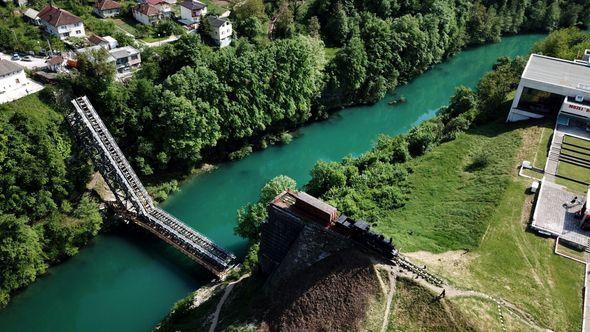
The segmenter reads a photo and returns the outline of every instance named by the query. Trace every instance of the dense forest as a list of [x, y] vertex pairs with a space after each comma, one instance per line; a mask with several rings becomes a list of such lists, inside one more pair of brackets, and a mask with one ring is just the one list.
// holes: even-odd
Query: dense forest
[[44, 272], [48, 266], [76, 253], [79, 247], [96, 235], [100, 228], [102, 221], [96, 200], [83, 192], [92, 167], [82, 158], [74, 158], [78, 153], [63, 122], [63, 117], [33, 95], [6, 105], [0, 105], [0, 307], [7, 303], [11, 291], [25, 286], [35, 280], [36, 276]]
[[[164, 171], [186, 171], [199, 162], [241, 157], [258, 148], [291, 139], [286, 132], [309, 121], [326, 117], [331, 110], [350, 105], [376, 102], [399, 84], [407, 81], [466, 46], [499, 40], [501, 35], [529, 31], [547, 31], [563, 25], [587, 25], [590, 2], [580, 1], [489, 1], [445, 0], [419, 1], [348, 1], [322, 0], [303, 2], [264, 3], [260, 0], [247, 0], [234, 8], [232, 16], [239, 37], [231, 47], [216, 51], [202, 43], [199, 36], [187, 35], [176, 43], [144, 51], [142, 69], [125, 85], [115, 82], [111, 73], [98, 63], [99, 70], [81, 70], [77, 82], [70, 87], [77, 94], [87, 94], [95, 105], [139, 172], [145, 176]], [[268, 36], [262, 27], [272, 21], [272, 32]]]
[[[349, 105], [375, 102], [398, 85], [409, 80], [468, 45], [497, 41], [502, 34], [553, 29], [560, 26], [587, 25], [590, 4], [585, 1], [475, 1], [463, 0], [301, 1], [263, 2], [259, 0], [245, 0], [233, 9], [231, 18], [240, 37], [229, 47], [219, 50], [207, 46], [198, 35], [185, 35], [175, 43], [142, 51], [143, 66], [125, 85], [115, 80], [113, 66], [106, 62], [106, 54], [100, 52], [80, 58], [78, 70], [72, 77], [62, 77], [58, 87], [47, 87], [41, 99], [32, 96], [0, 107], [0, 304], [6, 304], [11, 292], [30, 283], [51, 264], [73, 254], [100, 230], [101, 220], [97, 203], [83, 190], [92, 168], [73, 142], [63, 116], [69, 106], [66, 99], [73, 95], [88, 95], [138, 172], [145, 178], [156, 179], [156, 174], [179, 172], [185, 173], [200, 162], [242, 157], [254, 149], [290, 140], [289, 131], [310, 121], [324, 118], [333, 110]], [[360, 204], [353, 198], [370, 191], [378, 204], [399, 205], [406, 199], [404, 183], [405, 171], [395, 166], [395, 161], [421, 154], [432, 145], [452, 137], [452, 132], [463, 130], [480, 115], [466, 108], [475, 92], [463, 91], [462, 108], [449, 107], [447, 114], [414, 130], [405, 138], [382, 138], [378, 149], [360, 159], [339, 164], [317, 165], [309, 191], [348, 206], [345, 211], [365, 210], [370, 213], [372, 203]], [[40, 47], [41, 36], [12, 15], [11, 8], [1, 10], [0, 42], [7, 47], [15, 40], [28, 47]], [[489, 94], [478, 97], [494, 102], [505, 90], [507, 82], [489, 81]], [[338, 191], [333, 183], [358, 183], [355, 192]], [[70, 0], [65, 8], [89, 11], [86, 2]], [[92, 20], [93, 31], [108, 30], [98, 21]], [[506, 61], [500, 67], [517, 67], [518, 63]], [[362, 182], [370, 174], [380, 181]]]

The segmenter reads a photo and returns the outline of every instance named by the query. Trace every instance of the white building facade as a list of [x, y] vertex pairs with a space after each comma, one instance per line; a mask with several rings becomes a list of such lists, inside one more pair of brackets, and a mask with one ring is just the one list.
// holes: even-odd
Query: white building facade
[[41, 25], [47, 33], [54, 35], [63, 40], [69, 37], [85, 37], [85, 29], [82, 20], [78, 17], [64, 10], [48, 5], [38, 14], [38, 17]]
[[185, 1], [180, 4], [180, 11], [181, 19], [189, 23], [199, 23], [202, 17], [204, 17], [207, 13], [207, 5], [198, 1]]
[[0, 94], [2, 94], [16, 90], [25, 86], [28, 81], [23, 67], [17, 64], [7, 60], [0, 60]]
[[210, 16], [208, 18], [211, 30], [210, 32], [210, 36], [217, 45], [222, 48], [223, 47], [230, 45], [233, 33], [232, 25], [230, 21], [226, 18]]

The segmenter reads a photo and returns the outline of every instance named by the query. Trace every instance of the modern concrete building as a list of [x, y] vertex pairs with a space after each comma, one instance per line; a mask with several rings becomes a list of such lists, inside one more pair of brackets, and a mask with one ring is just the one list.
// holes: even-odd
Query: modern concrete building
[[572, 120], [579, 124], [585, 125], [590, 124], [590, 51], [587, 50], [582, 60], [571, 61], [535, 54], [531, 55], [524, 70], [507, 119], [508, 122], [559, 115], [558, 121], [563, 124], [567, 124]]

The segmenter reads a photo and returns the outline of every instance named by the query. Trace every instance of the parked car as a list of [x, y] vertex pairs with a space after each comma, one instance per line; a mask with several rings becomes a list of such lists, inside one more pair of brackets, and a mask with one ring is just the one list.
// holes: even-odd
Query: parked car
[[11, 58], [11, 60], [16, 61], [21, 60], [21, 57], [18, 55], [20, 54], [14, 53]]
[[32, 57], [29, 55], [27, 55], [23, 57], [22, 60], [23, 61], [32, 62]]

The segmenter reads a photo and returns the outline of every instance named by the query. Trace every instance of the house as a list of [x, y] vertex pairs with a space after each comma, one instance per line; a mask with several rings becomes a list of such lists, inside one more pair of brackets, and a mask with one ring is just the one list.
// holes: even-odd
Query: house
[[145, 0], [145, 3], [149, 4], [156, 7], [158, 9], [166, 16], [169, 18], [172, 12], [171, 8], [171, 4], [169, 3], [165, 0]]
[[24, 20], [35, 25], [42, 25], [38, 16], [39, 12], [31, 8], [29, 8], [23, 12], [23, 16]]
[[112, 0], [98, 0], [95, 4], [93, 9], [93, 13], [98, 16], [102, 18], [114, 17], [119, 15], [121, 10], [121, 4], [116, 1]]
[[231, 37], [233, 33], [232, 26], [231, 22], [227, 18], [212, 16], [208, 16], [207, 18], [211, 29], [210, 32], [210, 36], [213, 40], [219, 47], [223, 47], [228, 46], [231, 42]]
[[119, 48], [113, 49], [109, 51], [109, 61], [115, 63], [116, 69], [118, 73], [125, 73], [137, 68], [141, 65], [141, 59], [140, 52], [136, 49], [130, 46], [127, 46]]
[[164, 13], [160, 11], [157, 7], [147, 3], [142, 3], [133, 8], [132, 11], [133, 17], [139, 22], [146, 25], [152, 25], [156, 23], [165, 18]]
[[28, 81], [25, 72], [25, 68], [11, 61], [7, 60], [0, 59], [0, 95], [14, 91], [25, 86]]
[[180, 5], [180, 12], [181, 20], [186, 24], [191, 24], [200, 22], [201, 17], [204, 17], [207, 13], [207, 8], [206, 4], [194, 0], [190, 1], [183, 1]]
[[91, 34], [87, 39], [89, 43], [93, 46], [101, 46], [108, 50], [110, 47], [109, 42], [102, 37], [98, 36], [99, 35]]
[[106, 49], [106, 50], [110, 50], [118, 47], [118, 41], [112, 37], [110, 36], [106, 36], [102, 37], [94, 34], [87, 38], [87, 39], [89, 43], [93, 46], [100, 46]]
[[69, 37], [85, 37], [85, 32], [84, 25], [81, 19], [69, 12], [56, 7], [50, 4], [40, 11], [38, 15], [41, 25], [47, 33], [54, 35], [63, 40]]
[[54, 72], [59, 72], [63, 70], [64, 66], [65, 60], [61, 55], [51, 57], [49, 60], [47, 60], [48, 67], [47, 67], [49, 71]]

